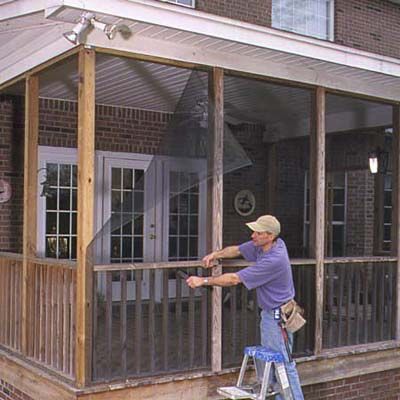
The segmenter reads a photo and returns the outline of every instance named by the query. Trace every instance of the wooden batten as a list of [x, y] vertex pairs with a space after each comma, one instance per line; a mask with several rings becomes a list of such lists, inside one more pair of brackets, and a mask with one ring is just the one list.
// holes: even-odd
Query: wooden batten
[[396, 310], [397, 310], [395, 334], [396, 334], [396, 340], [400, 340], [400, 296], [398, 295], [400, 292], [400, 259], [399, 255], [400, 243], [400, 168], [400, 105], [395, 105], [393, 108], [393, 142], [392, 153], [393, 157], [392, 172], [392, 218], [393, 223], [391, 232], [392, 238], [392, 255], [397, 256], [397, 305]]
[[[209, 213], [209, 236], [211, 237], [210, 250], [222, 249], [223, 200], [223, 148], [224, 112], [224, 84], [223, 86], [224, 73], [222, 69], [215, 67], [209, 77], [209, 142], [210, 146], [208, 167], [211, 174], [211, 178], [209, 187], [211, 195], [210, 203], [211, 207], [211, 216]], [[211, 362], [213, 371], [220, 371], [222, 367], [222, 288], [214, 286], [212, 296], [212, 327]], [[213, 275], [220, 275], [222, 272], [222, 266], [213, 267]]]
[[95, 52], [90, 49], [82, 49], [79, 53], [79, 75], [78, 98], [78, 205], [77, 226], [78, 230], [77, 243], [77, 262], [76, 339], [75, 356], [76, 364], [76, 379], [78, 387], [83, 387], [90, 380], [91, 370], [91, 321], [92, 285], [92, 269], [87, 263], [87, 256], [88, 246], [93, 238], [94, 188], [95, 142]]
[[24, 207], [23, 212], [24, 216], [23, 221], [23, 254], [22, 291], [22, 332], [21, 336], [23, 354], [30, 356], [32, 355], [32, 348], [30, 328], [31, 327], [30, 318], [33, 314], [32, 304], [33, 288], [30, 286], [32, 281], [30, 278], [32, 264], [29, 260], [29, 257], [34, 257], [36, 253], [37, 211], [37, 181], [38, 159], [38, 142], [39, 120], [39, 79], [37, 75], [27, 76], [26, 82], [25, 103], [25, 127], [24, 150]]
[[318, 354], [322, 351], [322, 338], [324, 275], [325, 219], [325, 102], [326, 94], [324, 88], [318, 87], [315, 92], [313, 104], [312, 117], [312, 124], [310, 158], [310, 246], [310, 255], [315, 257], [316, 263], [315, 275], [316, 287], [316, 302], [315, 313], [316, 317], [315, 330], [315, 353]]

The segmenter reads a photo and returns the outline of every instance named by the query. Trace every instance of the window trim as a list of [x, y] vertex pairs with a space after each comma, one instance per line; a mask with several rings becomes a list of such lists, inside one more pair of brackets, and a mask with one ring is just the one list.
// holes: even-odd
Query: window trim
[[38, 146], [38, 168], [39, 166], [37, 181], [37, 225], [37, 255], [40, 257], [45, 257], [46, 249], [46, 211], [45, 198], [40, 196], [41, 191], [40, 186], [41, 182], [45, 179], [46, 173], [45, 174], [46, 163], [60, 163], [73, 164], [77, 165], [78, 160], [77, 149], [73, 148], [42, 146]]
[[195, 0], [189, 0], [193, 3], [191, 5], [183, 4], [179, 3], [179, 0], [160, 0], [160, 1], [173, 4], [184, 7], [188, 8], [195, 9]]
[[279, 26], [274, 26], [273, 21], [272, 15], [273, 3], [275, 1], [281, 1], [279, 0], [272, 0], [271, 5], [271, 28], [286, 32], [289, 32], [295, 34], [320, 40], [328, 41], [332, 42], [334, 41], [335, 11], [335, 0], [326, 0], [328, 4], [327, 5], [327, 11], [330, 17], [327, 25], [328, 31], [327, 36], [324, 38], [315, 36], [308, 33], [302, 33], [297, 31], [293, 29], [283, 29], [280, 22]]

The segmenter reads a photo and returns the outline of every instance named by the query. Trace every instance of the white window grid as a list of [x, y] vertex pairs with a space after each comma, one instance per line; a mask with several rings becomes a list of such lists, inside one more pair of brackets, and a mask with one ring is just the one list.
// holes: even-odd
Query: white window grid
[[272, 0], [272, 27], [326, 40], [333, 40], [334, 24], [334, 0]]
[[[332, 173], [333, 183], [331, 190], [334, 192], [333, 195], [334, 200], [331, 205], [333, 209], [337, 207], [343, 208], [343, 219], [334, 218], [332, 215], [332, 221], [330, 221], [332, 226], [343, 226], [342, 236], [343, 235], [341, 240], [343, 252], [345, 252], [346, 225], [347, 205], [347, 174], [348, 173], [344, 172], [337, 175], [344, 175], [338, 178], [343, 178], [343, 183], [339, 183], [335, 182], [335, 173]], [[310, 195], [309, 174], [307, 170], [305, 174], [304, 199], [304, 221], [303, 244], [304, 248], [307, 248], [309, 243], [310, 207]], [[343, 191], [343, 201], [339, 202], [335, 200], [335, 191]]]
[[[134, 262], [143, 262], [143, 217], [144, 213], [143, 208], [144, 189], [135, 188], [135, 182], [139, 179], [143, 180], [143, 170], [132, 169], [128, 168], [117, 168], [113, 167], [112, 188], [112, 194], [111, 198], [119, 200], [112, 208], [111, 214], [113, 218], [121, 217], [121, 225], [111, 232], [111, 263]], [[139, 233], [137, 228], [139, 219], [142, 220], [142, 228]], [[120, 176], [119, 182], [115, 182], [116, 175]], [[126, 177], [129, 177], [130, 182], [126, 185]], [[117, 246], [117, 255], [112, 246]], [[126, 255], [126, 250], [131, 255]], [[140, 173], [140, 178], [137, 177]]]
[[[171, 171], [170, 176], [171, 187], [170, 192], [169, 232], [169, 261], [177, 261], [194, 260], [198, 259], [199, 229], [199, 190], [198, 177], [196, 173], [179, 172]], [[185, 231], [182, 231], [182, 225], [186, 224]]]
[[[76, 164], [71, 164], [48, 162], [46, 165], [46, 179], [49, 183], [48, 190], [48, 197], [46, 197], [45, 213], [46, 217], [45, 227], [45, 238], [46, 248], [45, 253], [46, 257], [76, 260], [77, 222], [77, 168]], [[62, 197], [66, 200], [67, 206], [62, 205], [60, 201]], [[65, 174], [68, 174], [68, 179], [65, 179]], [[51, 175], [55, 172], [55, 175]]]
[[188, 7], [191, 8], [195, 8], [195, 0], [162, 0], [160, 1], [176, 4], [182, 6]]
[[383, 214], [383, 230], [382, 245], [383, 243], [382, 250], [385, 251], [390, 251], [391, 247], [391, 238], [392, 216], [392, 176], [388, 174], [384, 176], [384, 192], [383, 209], [384, 207]]

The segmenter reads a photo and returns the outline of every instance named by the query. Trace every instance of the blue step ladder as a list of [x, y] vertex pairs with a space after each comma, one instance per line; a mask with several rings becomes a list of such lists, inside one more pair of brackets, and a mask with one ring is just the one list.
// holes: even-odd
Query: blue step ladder
[[[263, 400], [269, 397], [271, 398], [278, 394], [280, 394], [284, 400], [294, 400], [284, 364], [284, 358], [281, 353], [269, 350], [261, 346], [249, 346], [244, 348], [244, 355], [239, 375], [236, 386], [222, 387], [218, 388], [217, 392], [225, 398], [234, 400], [239, 399], [246, 399]], [[257, 379], [256, 384], [250, 385], [245, 385], [243, 383], [248, 362], [251, 358], [255, 368]], [[270, 381], [271, 370], [274, 370], [279, 389], [278, 391], [268, 392]]]

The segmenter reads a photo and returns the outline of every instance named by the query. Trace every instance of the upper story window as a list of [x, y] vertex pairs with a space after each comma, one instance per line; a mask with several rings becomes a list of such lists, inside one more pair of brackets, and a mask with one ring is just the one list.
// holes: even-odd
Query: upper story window
[[272, 0], [272, 27], [322, 39], [329, 40], [333, 40], [333, 19], [334, 11], [333, 0]]
[[162, 1], [176, 4], [188, 7], [195, 8], [195, 0], [160, 0]]

